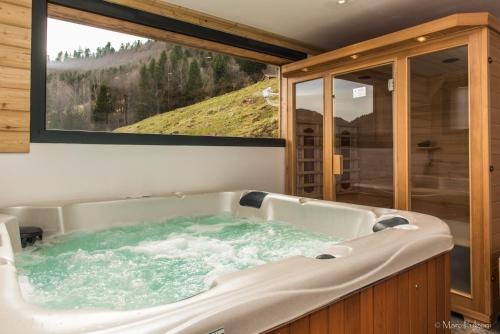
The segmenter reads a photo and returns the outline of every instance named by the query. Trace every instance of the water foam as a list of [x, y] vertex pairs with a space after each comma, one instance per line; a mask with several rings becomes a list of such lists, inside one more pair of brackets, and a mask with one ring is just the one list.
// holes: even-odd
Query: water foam
[[180, 217], [160, 222], [151, 222], [115, 228], [89, 233], [74, 233], [61, 236], [29, 248], [16, 256], [16, 263], [19, 273], [19, 280], [23, 296], [30, 302], [49, 308], [60, 309], [99, 308], [118, 309], [133, 309], [170, 303], [184, 299], [207, 290], [218, 275], [284, 259], [295, 255], [314, 256], [339, 240], [320, 234], [300, 229], [285, 223], [233, 217], [228, 215], [217, 215], [204, 217]]

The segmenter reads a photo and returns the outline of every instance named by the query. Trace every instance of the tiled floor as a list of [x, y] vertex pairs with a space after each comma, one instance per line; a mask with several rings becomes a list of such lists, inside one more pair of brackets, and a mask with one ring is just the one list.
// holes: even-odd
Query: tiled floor
[[475, 327], [472, 325], [465, 323], [461, 317], [455, 314], [452, 318], [452, 326], [451, 333], [454, 334], [490, 334], [494, 333], [496, 334], [500, 334], [500, 322], [497, 322], [493, 328], [488, 330], [483, 328]]

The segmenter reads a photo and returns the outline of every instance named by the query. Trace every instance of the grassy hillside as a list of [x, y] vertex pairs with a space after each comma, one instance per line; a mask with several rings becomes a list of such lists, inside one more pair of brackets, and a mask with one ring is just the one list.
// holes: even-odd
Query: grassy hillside
[[278, 85], [277, 79], [269, 79], [230, 93], [216, 97], [185, 107], [177, 109], [147, 118], [134, 124], [116, 129], [114, 132], [127, 133], [149, 133], [195, 135], [223, 136], [278, 137], [278, 108], [268, 104], [262, 96], [262, 90], [272, 86], [273, 91], [277, 91]]

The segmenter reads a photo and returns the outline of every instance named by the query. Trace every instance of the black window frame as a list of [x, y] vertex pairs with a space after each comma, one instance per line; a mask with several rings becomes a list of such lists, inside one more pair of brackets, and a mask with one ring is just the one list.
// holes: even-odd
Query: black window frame
[[227, 33], [166, 17], [107, 2], [102, 0], [32, 0], [32, 53], [31, 60], [30, 143], [65, 143], [98, 144], [155, 145], [228, 146], [279, 147], [286, 147], [286, 141], [281, 138], [206, 136], [151, 134], [139, 134], [70, 130], [46, 130], [46, 73], [47, 57], [46, 53], [47, 35], [48, 3], [62, 6], [164, 30], [190, 36], [279, 57], [294, 61], [306, 58], [305, 53]]

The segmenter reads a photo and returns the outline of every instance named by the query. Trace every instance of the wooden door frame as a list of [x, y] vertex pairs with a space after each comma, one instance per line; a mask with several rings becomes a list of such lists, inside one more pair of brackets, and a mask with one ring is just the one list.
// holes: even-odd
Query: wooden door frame
[[[324, 80], [324, 75], [312, 74], [294, 78], [285, 78], [287, 88], [282, 100], [286, 100], [286, 132], [285, 136], [286, 142], [286, 155], [285, 153], [286, 165], [285, 190], [287, 194], [294, 194], [296, 190], [296, 180], [295, 176], [296, 168], [296, 150], [294, 149], [296, 146], [296, 129], [295, 122], [296, 118], [295, 109], [296, 102], [295, 95], [295, 87], [297, 84], [323, 78]], [[325, 124], [323, 124], [323, 149], [325, 146]], [[324, 114], [323, 116], [323, 122], [325, 122]], [[325, 195], [325, 189], [323, 186], [323, 191]], [[324, 179], [325, 174], [323, 176]]]

